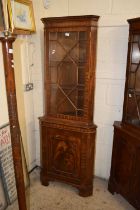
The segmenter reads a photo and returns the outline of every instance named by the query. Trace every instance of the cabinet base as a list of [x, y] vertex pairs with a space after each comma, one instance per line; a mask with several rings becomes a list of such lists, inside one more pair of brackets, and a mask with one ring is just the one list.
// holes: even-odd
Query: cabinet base
[[113, 145], [112, 160], [110, 176], [108, 185], [108, 189], [111, 194], [117, 193], [124, 197], [131, 205], [140, 210], [140, 177], [140, 164], [139, 166], [140, 158], [140, 132], [139, 128], [133, 126], [128, 124], [124, 124], [120, 122], [115, 122], [114, 125], [114, 136]]
[[41, 184], [44, 186], [48, 186], [50, 181], [52, 182], [53, 181], [58, 181], [62, 183], [68, 184], [78, 189], [79, 191], [79, 196], [84, 197], [92, 196], [93, 192], [93, 184], [89, 185], [86, 185], [82, 186], [84, 185], [79, 185], [65, 181], [59, 179], [51, 178], [47, 179], [49, 178], [43, 175], [42, 176], [42, 171], [40, 175]]
[[112, 183], [111, 185], [109, 181], [108, 186], [108, 190], [113, 196], [115, 192], [114, 186], [113, 188]]

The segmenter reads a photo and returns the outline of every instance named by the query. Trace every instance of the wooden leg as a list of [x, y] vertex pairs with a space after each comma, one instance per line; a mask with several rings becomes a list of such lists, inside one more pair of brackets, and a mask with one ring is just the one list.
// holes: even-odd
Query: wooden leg
[[108, 186], [108, 191], [112, 194], [114, 195], [115, 191], [113, 186], [109, 181]]
[[42, 182], [41, 180], [42, 185], [47, 186], [49, 185], [49, 182], [48, 181]]
[[41, 170], [40, 177], [40, 178], [42, 185], [47, 186], [49, 185], [49, 182], [46, 176], [45, 177], [42, 171]]
[[90, 186], [83, 186], [80, 188], [79, 189], [79, 195], [83, 197], [85, 197], [92, 196], [93, 192], [93, 186], [92, 185]]

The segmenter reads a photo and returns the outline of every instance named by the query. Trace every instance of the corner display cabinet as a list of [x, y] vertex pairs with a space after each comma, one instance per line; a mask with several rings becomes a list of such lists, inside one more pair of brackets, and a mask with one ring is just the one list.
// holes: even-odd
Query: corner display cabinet
[[93, 184], [93, 171], [94, 157], [95, 139], [96, 127], [93, 123], [93, 105], [94, 97], [95, 77], [96, 55], [97, 25], [99, 17], [97, 16], [70, 16], [68, 17], [61, 17], [43, 18], [42, 21], [44, 23], [45, 57], [45, 71], [44, 75], [45, 81], [45, 115], [40, 118], [41, 148], [41, 162], [42, 166], [41, 173], [41, 181], [43, 185], [48, 185], [49, 181], [54, 180], [61, 181], [72, 185], [78, 188], [80, 196], [88, 196], [92, 194]]
[[140, 18], [136, 18], [127, 21], [130, 25], [130, 29], [128, 49], [127, 67], [126, 76], [126, 80], [124, 100], [123, 115], [122, 122], [114, 122], [114, 138], [112, 158], [112, 162], [111, 171], [108, 188], [111, 193], [115, 192], [119, 193], [127, 199], [136, 209], [140, 210]]

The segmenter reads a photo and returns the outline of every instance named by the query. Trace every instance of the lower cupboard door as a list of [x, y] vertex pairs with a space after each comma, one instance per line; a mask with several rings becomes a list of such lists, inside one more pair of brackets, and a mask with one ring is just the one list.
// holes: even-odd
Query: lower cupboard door
[[130, 145], [129, 144], [126, 139], [122, 138], [121, 136], [117, 136], [116, 143], [116, 156], [117, 158], [115, 160], [114, 179], [114, 180], [118, 187], [120, 192], [124, 195], [126, 195], [130, 192], [133, 168], [134, 156], [134, 152], [132, 146]]
[[139, 208], [140, 210], [140, 147], [136, 149], [136, 159], [134, 172], [133, 177], [133, 181], [132, 179], [133, 183], [133, 187], [132, 194], [133, 200], [135, 203], [138, 209]]
[[48, 150], [49, 156], [48, 154], [49, 160], [49, 171], [53, 172], [56, 174], [65, 176], [66, 175], [68, 177], [79, 178], [80, 174], [80, 157], [81, 139], [80, 134], [76, 132], [73, 134], [70, 132], [65, 131], [65, 132], [54, 129], [50, 129], [48, 132]]

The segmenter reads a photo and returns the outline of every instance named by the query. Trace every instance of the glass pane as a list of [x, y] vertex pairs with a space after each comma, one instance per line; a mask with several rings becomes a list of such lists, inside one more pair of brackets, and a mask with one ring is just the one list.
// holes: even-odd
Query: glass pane
[[71, 90], [70, 91], [65, 89], [64, 91], [65, 91], [71, 103], [72, 105], [73, 103], [73, 108], [74, 106], [76, 110], [77, 106], [77, 88], [75, 87]]
[[70, 59], [66, 57], [58, 66], [58, 81], [59, 85], [64, 86], [68, 86], [66, 87], [74, 85], [77, 83], [77, 67]]
[[135, 73], [130, 73], [129, 76], [129, 87], [127, 88], [134, 89], [135, 87], [135, 78], [136, 80], [135, 75], [136, 77]]
[[140, 35], [135, 35], [133, 36], [132, 49], [131, 62], [129, 72], [128, 90], [127, 105], [126, 103], [127, 108], [126, 115], [126, 121], [135, 125], [140, 126]]
[[67, 115], [76, 116], [76, 112], [73, 106], [67, 101], [66, 101], [58, 107], [58, 114], [60, 114]]
[[86, 58], [87, 52], [87, 48], [86, 50], [87, 42], [85, 41], [79, 41], [77, 45], [75, 45], [75, 46], [71, 51], [69, 54], [73, 60], [77, 63], [84, 62], [86, 62], [87, 56]]
[[49, 40], [57, 40], [57, 32], [53, 32], [49, 34]]
[[137, 70], [139, 64], [131, 64], [130, 72], [134, 72], [134, 74]]
[[64, 57], [66, 53], [65, 51], [60, 44], [56, 41], [50, 41], [50, 53], [49, 51], [50, 55], [49, 53], [50, 61], [50, 62], [53, 61], [61, 61]]
[[58, 35], [58, 41], [62, 47], [67, 51], [65, 52], [69, 52], [72, 48], [74, 48], [78, 41], [78, 33], [76, 32], [59, 32]]
[[49, 64], [50, 86], [51, 90], [50, 97], [50, 113], [56, 115], [54, 114], [59, 114], [75, 116], [84, 116], [84, 100], [85, 78], [85, 74], [87, 54], [87, 39], [88, 35], [87, 32], [81, 31], [83, 32], [67, 32], [51, 32], [49, 36], [49, 50], [50, 48], [49, 57]]
[[129, 123], [136, 124], [134, 125], [140, 126], [140, 121], [139, 117], [140, 111], [140, 95], [137, 95], [134, 91], [134, 93], [129, 92], [128, 95], [127, 108], [127, 112], [126, 119]]
[[77, 105], [78, 109], [83, 109], [84, 108], [83, 105], [84, 107], [83, 99], [84, 91], [82, 90], [78, 90], [78, 98]]
[[140, 93], [140, 65], [138, 69], [137, 68], [136, 76], [136, 80], [135, 87], [136, 91], [139, 91]]
[[79, 40], [87, 40], [87, 33], [85, 32], [79, 32]]
[[84, 85], [85, 83], [85, 71], [84, 64], [83, 66], [79, 66], [78, 69], [78, 84]]
[[138, 35], [134, 35], [133, 38], [133, 42], [140, 42], [140, 36]]
[[86, 48], [87, 42], [85, 41], [80, 41], [79, 46], [79, 62], [86, 62], [87, 57], [85, 56], [87, 55]]
[[133, 43], [132, 50], [133, 51], [132, 54], [132, 63], [139, 63], [140, 59], [140, 54], [138, 41], [137, 43]]
[[57, 83], [57, 70], [56, 66], [50, 66], [50, 72], [49, 70], [50, 74], [50, 77], [51, 83]]
[[56, 101], [59, 97], [57, 96], [63, 97], [63, 95], [60, 96], [60, 93], [58, 87], [55, 85], [51, 85], [50, 100], [50, 113], [52, 114], [56, 114], [57, 112], [57, 105]]

